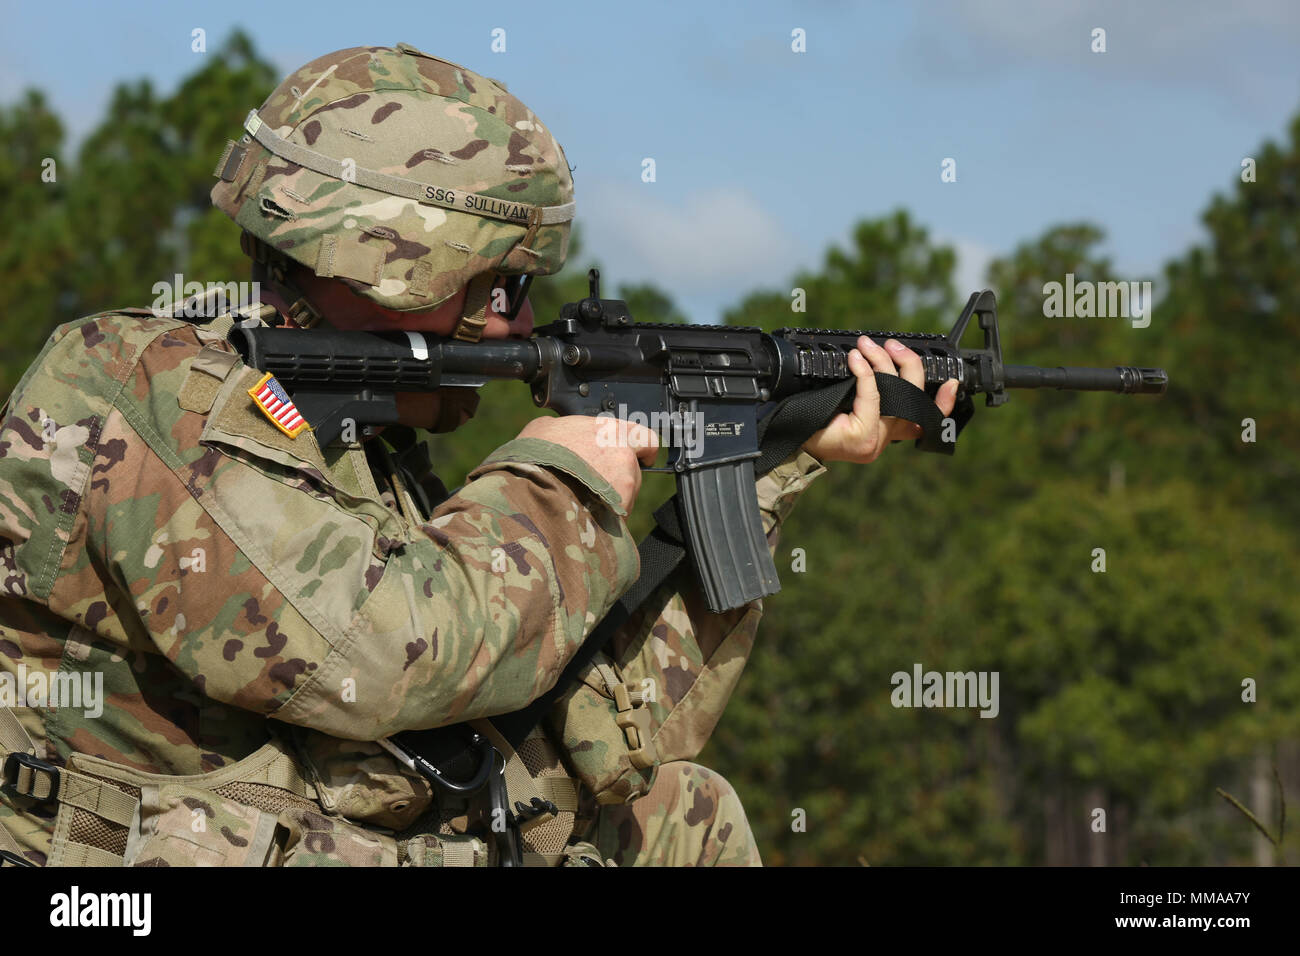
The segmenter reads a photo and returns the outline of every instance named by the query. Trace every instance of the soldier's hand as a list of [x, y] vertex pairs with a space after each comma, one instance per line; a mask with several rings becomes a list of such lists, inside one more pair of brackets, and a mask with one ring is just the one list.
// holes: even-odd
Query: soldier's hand
[[[860, 336], [856, 348], [848, 353], [849, 366], [858, 380], [852, 411], [838, 414], [825, 428], [813, 434], [803, 446], [804, 450], [823, 462], [840, 461], [863, 463], [874, 461], [891, 441], [918, 438], [921, 434], [920, 426], [902, 419], [880, 415], [880, 399], [875, 380], [875, 372], [898, 375], [919, 387], [924, 387], [924, 371], [920, 356], [894, 339], [889, 339], [884, 349], [867, 336]], [[934, 400], [945, 418], [950, 415], [955, 405], [958, 384], [955, 379], [949, 379], [940, 388]]]
[[582, 458], [614, 487], [627, 510], [631, 511], [643, 480], [639, 464], [653, 465], [658, 451], [658, 435], [644, 426], [613, 417], [562, 416], [537, 418], [524, 427], [519, 436], [543, 439], [566, 447]]

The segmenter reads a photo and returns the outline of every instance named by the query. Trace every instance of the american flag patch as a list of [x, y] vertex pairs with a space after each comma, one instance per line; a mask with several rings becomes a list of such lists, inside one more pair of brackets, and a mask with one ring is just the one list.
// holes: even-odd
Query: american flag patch
[[266, 373], [258, 383], [248, 390], [249, 394], [274, 425], [291, 438], [295, 438], [308, 425], [282, 386], [276, 381], [271, 373]]

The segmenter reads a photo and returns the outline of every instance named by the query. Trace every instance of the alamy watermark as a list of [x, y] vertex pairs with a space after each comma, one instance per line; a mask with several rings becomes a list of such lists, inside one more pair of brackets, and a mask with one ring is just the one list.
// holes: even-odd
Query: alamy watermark
[[1000, 711], [999, 692], [999, 671], [953, 672], [923, 671], [922, 663], [914, 663], [912, 673], [900, 671], [891, 675], [891, 683], [895, 688], [891, 694], [891, 703], [895, 708], [912, 707], [936, 707], [953, 708], [980, 707], [980, 718], [995, 718]]
[[625, 443], [625, 433], [616, 423], [623, 421], [645, 427], [658, 434], [661, 446], [684, 448], [686, 458], [695, 458], [703, 453], [703, 444], [706, 436], [719, 437], [738, 436], [744, 423], [714, 423], [706, 427], [703, 412], [657, 411], [649, 413], [630, 409], [624, 404], [620, 404], [616, 411], [602, 411], [595, 416], [603, 422], [596, 435], [597, 444], [602, 447], [618, 446]]
[[64, 672], [47, 673], [41, 670], [28, 671], [25, 663], [20, 662], [15, 672], [0, 672], [0, 707], [29, 707], [82, 709], [85, 718], [95, 719], [102, 715], [104, 699], [103, 674], [99, 672], [68, 673]]
[[156, 317], [214, 318], [232, 310], [254, 308], [261, 304], [261, 283], [256, 281], [248, 282], [202, 283], [195, 281], [185, 282], [182, 274], [176, 273], [171, 283], [161, 281], [154, 284], [151, 290], [155, 297], [151, 309]]
[[81, 892], [79, 885], [72, 885], [67, 893], [55, 893], [50, 898], [51, 911], [49, 917], [50, 926], [58, 928], [97, 927], [118, 927], [132, 929], [132, 935], [138, 937], [151, 935], [151, 921], [152, 897], [150, 892]]
[[1150, 325], [1152, 306], [1152, 281], [1110, 282], [1075, 281], [1074, 273], [1067, 273], [1064, 283], [1052, 281], [1044, 284], [1042, 289], [1044, 297], [1043, 316], [1051, 318], [1128, 318], [1134, 328], [1145, 328]]

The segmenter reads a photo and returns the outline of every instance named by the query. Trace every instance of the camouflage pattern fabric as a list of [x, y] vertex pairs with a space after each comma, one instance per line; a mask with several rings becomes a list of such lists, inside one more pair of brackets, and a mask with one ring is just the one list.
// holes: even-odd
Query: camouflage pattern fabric
[[[268, 716], [344, 738], [365, 740], [517, 709], [549, 688], [588, 629], [639, 572], [615, 491], [571, 451], [538, 440], [509, 442], [473, 473], [460, 495], [442, 504], [428, 523], [416, 528], [382, 505], [360, 448], [322, 453], [309, 433], [288, 440], [245, 394], [257, 372], [233, 364], [204, 414], [180, 407], [178, 395], [194, 399], [207, 372], [192, 367], [207, 343], [193, 326], [141, 313], [98, 317], [61, 327], [17, 390], [0, 431], [0, 660], [6, 670], [103, 674], [105, 715], [95, 720], [74, 709], [19, 708], [19, 719], [51, 760], [79, 750], [149, 772], [195, 775], [237, 760], [266, 742]], [[493, 571], [494, 550], [509, 556], [506, 571]]]
[[[753, 645], [762, 610], [761, 600], [720, 614], [709, 611], [688, 564], [683, 564], [649, 597], [616, 634], [581, 681], [567, 691], [547, 722], [578, 777], [602, 804], [636, 800], [653, 785], [654, 768], [637, 767], [619, 722], [620, 710], [607, 687], [610, 682], [621, 684], [628, 698], [647, 711], [649, 746], [646, 750], [656, 763], [693, 760], [708, 740], [739, 679]], [[775, 554], [781, 524], [801, 492], [826, 468], [802, 451], [758, 480], [755, 491], [770, 551]]]
[[[246, 391], [261, 375], [238, 362], [224, 342], [204, 329], [136, 310], [97, 316], [60, 327], [19, 384], [0, 424], [0, 669], [10, 674], [103, 676], [103, 715], [33, 700], [14, 710], [42, 757], [59, 765], [78, 752], [151, 774], [201, 774], [227, 767], [267, 743], [269, 718], [297, 725], [306, 733], [356, 742], [516, 710], [550, 688], [582, 639], [638, 574], [638, 560], [614, 489], [569, 449], [534, 439], [508, 441], [470, 474], [464, 487], [418, 523], [385, 506], [362, 447], [320, 449], [309, 431], [290, 440], [255, 405]], [[711, 617], [691, 595], [668, 595], [660, 618], [641, 621], [619, 650], [620, 665], [659, 675], [665, 689], [656, 711], [666, 753], [679, 760], [706, 740], [752, 642], [757, 607]], [[374, 749], [327, 742], [312, 758], [335, 788], [333, 810], [404, 822], [416, 789], [381, 769], [374, 791], [357, 791], [376, 772]], [[35, 863], [47, 860], [54, 810], [0, 792], [0, 819]], [[805, 456], [759, 481], [766, 512], [774, 524], [820, 467]], [[386, 848], [372, 852], [353, 839], [345, 858], [363, 862], [392, 862]], [[301, 814], [292, 823], [310, 851], [323, 825]], [[213, 805], [214, 816], [240, 837], [232, 809]]]
[[319, 800], [326, 812], [398, 831], [410, 829], [433, 805], [434, 795], [429, 781], [403, 768], [376, 743], [341, 739], [302, 728], [295, 736], [300, 759], [310, 768], [310, 777], [314, 782]]
[[675, 761], [661, 764], [651, 791], [631, 804], [602, 807], [591, 837], [604, 859], [612, 859], [617, 866], [761, 866], [760, 855], [739, 798], [729, 783], [720, 775], [692, 762]]
[[257, 142], [243, 142], [219, 162], [212, 202], [243, 229], [322, 276], [337, 276], [361, 295], [397, 311], [433, 309], [484, 272], [545, 275], [560, 271], [567, 249], [569, 222], [537, 226], [479, 215], [472, 193], [496, 198], [499, 210], [520, 204], [549, 208], [573, 202], [573, 184], [562, 148], [532, 112], [500, 84], [453, 63], [408, 48], [357, 47], [319, 57], [286, 78], [257, 111], [261, 121], [284, 140], [355, 166], [449, 190], [457, 197], [452, 209], [426, 204], [317, 172], [277, 156]]
[[309, 867], [326, 866], [399, 866], [398, 848], [395, 841], [389, 836], [372, 833], [338, 818], [306, 810], [288, 810], [280, 814], [280, 825], [288, 831], [288, 851], [280, 865]]
[[277, 818], [212, 793], [182, 786], [145, 788], [141, 803], [141, 830], [145, 837], [125, 851], [128, 865], [148, 867], [167, 866], [263, 866], [271, 856]]

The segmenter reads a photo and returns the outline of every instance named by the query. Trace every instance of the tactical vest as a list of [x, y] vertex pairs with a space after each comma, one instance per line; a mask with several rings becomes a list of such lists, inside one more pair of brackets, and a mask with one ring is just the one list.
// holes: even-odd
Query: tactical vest
[[[55, 809], [55, 829], [47, 866], [289, 866], [324, 865], [393, 866], [488, 866], [500, 863], [499, 841], [469, 830], [472, 819], [492, 819], [479, 795], [435, 802], [427, 786], [410, 788], [397, 765], [373, 744], [347, 742], [380, 758], [378, 768], [349, 768], [345, 776], [329, 776], [340, 768], [313, 765], [284, 734], [277, 733], [264, 747], [226, 768], [200, 775], [179, 776], [144, 773], [90, 755], [72, 754], [64, 767], [36, 758], [35, 745], [12, 711], [0, 708], [0, 749], [5, 785], [22, 805]], [[593, 844], [571, 841], [579, 808], [579, 785], [566, 775], [557, 754], [541, 734], [531, 737], [515, 752], [484, 722], [477, 722], [505, 752], [503, 773], [509, 799], [520, 807], [548, 807], [517, 822], [524, 866], [603, 865]], [[30, 865], [7, 830], [0, 826], [0, 856], [9, 865]], [[411, 809], [418, 814], [411, 825], [397, 831], [390, 825]]]

